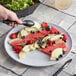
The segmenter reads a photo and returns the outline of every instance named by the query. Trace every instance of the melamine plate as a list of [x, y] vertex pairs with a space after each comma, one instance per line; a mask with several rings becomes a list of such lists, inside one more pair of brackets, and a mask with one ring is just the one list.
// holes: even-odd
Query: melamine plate
[[49, 56], [37, 50], [27, 53], [25, 57], [22, 59], [18, 59], [18, 58], [17, 54], [13, 51], [12, 47], [8, 44], [8, 41], [11, 39], [9, 37], [11, 33], [14, 33], [19, 31], [23, 28], [25, 27], [21, 25], [19, 25], [19, 26], [12, 29], [7, 35], [5, 39], [5, 44], [4, 42], [5, 49], [7, 53], [11, 58], [20, 63], [31, 66], [39, 67], [46, 66], [53, 65], [57, 63], [59, 63], [67, 58], [69, 54], [71, 51], [72, 45], [72, 41], [70, 36], [69, 33], [59, 26], [49, 23], [50, 26], [53, 26], [63, 33], [66, 34], [67, 38], [67, 44], [66, 42], [69, 52], [64, 55], [61, 59], [58, 60], [60, 61], [51, 61], [49, 60]]

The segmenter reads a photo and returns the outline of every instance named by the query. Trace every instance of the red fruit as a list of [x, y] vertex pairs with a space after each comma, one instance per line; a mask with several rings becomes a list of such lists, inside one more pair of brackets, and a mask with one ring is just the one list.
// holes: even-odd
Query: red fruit
[[19, 54], [20, 52], [20, 50], [16, 50], [16, 53]]
[[53, 34], [52, 30], [51, 29], [49, 34]]
[[52, 40], [48, 41], [48, 45], [51, 46], [52, 46], [52, 41], [50, 41]]
[[14, 33], [12, 33], [10, 36], [11, 39], [14, 39], [18, 36]]
[[42, 28], [44, 28], [48, 26], [49, 25], [45, 22], [44, 21], [41, 25]]
[[22, 50], [22, 46], [20, 45], [16, 45], [18, 46], [14, 46], [13, 50], [17, 53], [18, 53]]
[[63, 34], [63, 40], [67, 40], [67, 38], [65, 34]]
[[28, 44], [32, 44], [33, 43], [31, 39], [29, 42], [28, 40]]

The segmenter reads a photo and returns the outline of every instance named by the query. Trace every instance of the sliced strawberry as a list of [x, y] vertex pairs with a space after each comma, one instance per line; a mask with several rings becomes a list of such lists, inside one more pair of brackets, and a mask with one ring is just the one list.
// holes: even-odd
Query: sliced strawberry
[[63, 40], [67, 40], [67, 38], [65, 34], [63, 34]]
[[16, 45], [18, 46], [14, 46], [13, 50], [17, 53], [18, 53], [22, 50], [22, 46], [20, 45]]
[[16, 53], [19, 54], [20, 52], [20, 50], [16, 50]]
[[44, 28], [48, 26], [49, 25], [45, 22], [44, 21], [41, 25], [42, 28]]
[[50, 46], [52, 46], [52, 41], [50, 39], [48, 42], [49, 47]]
[[13, 39], [17, 38], [17, 35], [14, 33], [13, 32], [10, 36], [11, 39]]
[[27, 44], [32, 44], [34, 42], [31, 40], [27, 42], [29, 43]]

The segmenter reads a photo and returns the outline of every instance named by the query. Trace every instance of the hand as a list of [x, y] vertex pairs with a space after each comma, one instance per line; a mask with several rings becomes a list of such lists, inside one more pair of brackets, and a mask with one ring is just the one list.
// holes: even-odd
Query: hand
[[16, 14], [16, 13], [13, 12], [9, 10], [7, 12], [8, 17], [7, 15], [7, 19], [8, 19], [12, 21], [16, 21], [18, 24], [11, 23], [7, 25], [13, 26], [17, 26], [17, 25], [22, 23], [23, 22], [19, 19], [18, 18]]
[[[14, 14], [14, 12], [7, 9], [0, 5], [0, 11], [1, 9], [0, 14], [0, 18], [4, 20], [7, 20], [8, 19], [12, 21], [15, 21], [19, 24], [23, 23], [22, 22], [20, 19], [19, 20], [17, 16], [15, 12]], [[17, 26], [17, 24], [11, 23], [7, 25], [13, 26]]]

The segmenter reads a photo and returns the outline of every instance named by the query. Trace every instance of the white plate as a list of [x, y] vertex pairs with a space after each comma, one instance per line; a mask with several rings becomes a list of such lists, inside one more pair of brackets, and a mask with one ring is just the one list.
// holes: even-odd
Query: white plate
[[10, 41], [9, 35], [10, 37], [10, 34], [15, 32], [20, 31], [20, 29], [24, 28], [24, 26], [20, 25], [17, 27], [13, 29], [7, 34], [4, 45], [6, 50], [6, 51], [11, 58], [20, 63], [31, 66], [39, 67], [52, 65], [58, 63], [59, 63], [65, 59], [66, 59], [66, 58], [69, 54], [71, 51], [72, 45], [72, 41], [70, 35], [67, 33], [69, 32], [67, 32], [62, 28], [58, 26], [51, 24], [48, 25], [52, 25], [60, 31], [65, 34], [66, 34], [67, 38], [67, 43], [66, 43], [69, 50], [69, 52], [64, 55], [61, 59], [58, 60], [60, 61], [51, 61], [49, 60], [49, 56], [39, 51], [33, 51], [26, 54], [25, 58], [22, 59], [18, 59], [18, 58], [17, 54], [13, 51], [12, 47], [8, 44], [9, 39]]

